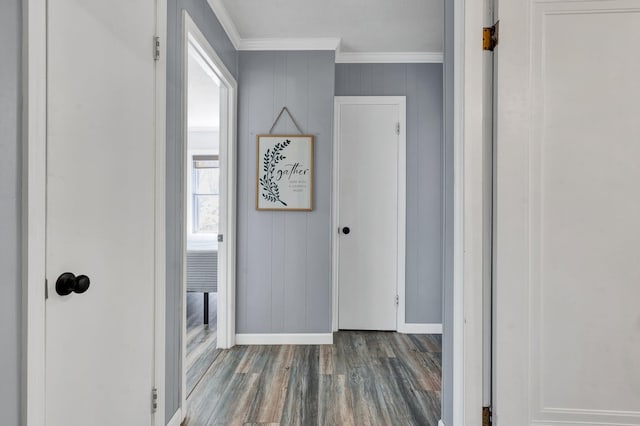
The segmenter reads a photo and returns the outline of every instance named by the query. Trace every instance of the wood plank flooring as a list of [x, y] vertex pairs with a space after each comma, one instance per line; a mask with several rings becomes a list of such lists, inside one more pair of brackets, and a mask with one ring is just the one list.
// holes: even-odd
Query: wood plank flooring
[[440, 415], [441, 365], [441, 335], [408, 335], [386, 332], [343, 331], [334, 334], [334, 345], [282, 346], [240, 346], [221, 351], [188, 400], [187, 426], [216, 425], [407, 425], [436, 426]]
[[204, 309], [204, 297], [203, 293], [187, 293], [187, 324], [186, 379], [187, 399], [192, 392], [197, 384], [211, 365], [220, 351], [216, 349], [217, 341], [217, 293], [209, 293], [209, 325], [203, 325]]

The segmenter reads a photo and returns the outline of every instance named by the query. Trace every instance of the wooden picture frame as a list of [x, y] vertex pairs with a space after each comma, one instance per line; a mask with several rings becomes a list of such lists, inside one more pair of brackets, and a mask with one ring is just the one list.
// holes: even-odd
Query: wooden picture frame
[[263, 134], [256, 137], [256, 209], [270, 211], [312, 211], [313, 187], [314, 135], [279, 135]]

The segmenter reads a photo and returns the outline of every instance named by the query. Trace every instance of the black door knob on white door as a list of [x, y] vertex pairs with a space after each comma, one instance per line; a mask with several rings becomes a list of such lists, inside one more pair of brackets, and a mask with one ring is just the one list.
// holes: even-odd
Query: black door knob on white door
[[65, 272], [59, 276], [56, 282], [56, 291], [59, 295], [64, 296], [74, 293], [80, 294], [86, 292], [90, 285], [90, 279], [85, 275], [80, 275], [76, 276], [75, 274], [69, 272]]
[[350, 228], [348, 227], [343, 227], [342, 229], [342, 233], [346, 235], [350, 233]]

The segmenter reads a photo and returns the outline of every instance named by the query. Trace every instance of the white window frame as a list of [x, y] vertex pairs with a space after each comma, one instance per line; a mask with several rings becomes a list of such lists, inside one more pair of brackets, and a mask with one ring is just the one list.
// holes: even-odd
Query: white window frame
[[[208, 235], [213, 239], [217, 238], [215, 234], [201, 233], [196, 232], [196, 207], [195, 198], [196, 194], [194, 189], [195, 171], [194, 162], [196, 157], [203, 156], [209, 156], [218, 157], [214, 160], [220, 162], [220, 158], [218, 154], [211, 154], [211, 152], [207, 150], [188, 150], [187, 171], [185, 175], [189, 177], [187, 180], [187, 213], [186, 217], [187, 221], [187, 225], [185, 229], [193, 235]], [[217, 194], [212, 194], [220, 196], [220, 192]], [[221, 169], [219, 166], [215, 168]]]

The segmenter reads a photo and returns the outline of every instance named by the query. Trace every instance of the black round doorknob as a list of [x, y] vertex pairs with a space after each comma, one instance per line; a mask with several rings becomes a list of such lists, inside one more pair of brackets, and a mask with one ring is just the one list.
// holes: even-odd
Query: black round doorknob
[[85, 275], [81, 275], [75, 276], [75, 274], [69, 272], [65, 272], [59, 276], [56, 282], [56, 291], [59, 295], [64, 296], [68, 295], [72, 293], [76, 293], [80, 294], [86, 292], [90, 285], [90, 279]]
[[345, 234], [346, 235], [350, 233], [350, 228], [348, 227], [343, 227], [342, 231], [344, 235]]

